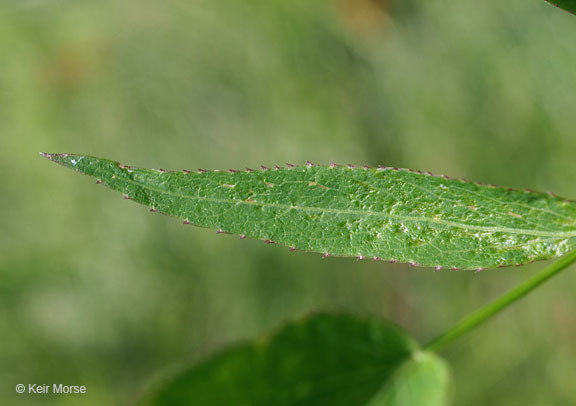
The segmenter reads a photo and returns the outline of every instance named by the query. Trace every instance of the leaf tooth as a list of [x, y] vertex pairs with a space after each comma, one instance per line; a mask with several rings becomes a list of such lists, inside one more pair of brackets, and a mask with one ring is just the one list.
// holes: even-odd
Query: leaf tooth
[[133, 168], [132, 166], [127, 165], [119, 163], [118, 162], [118, 167], [121, 169], [123, 169], [129, 172], [131, 172]]

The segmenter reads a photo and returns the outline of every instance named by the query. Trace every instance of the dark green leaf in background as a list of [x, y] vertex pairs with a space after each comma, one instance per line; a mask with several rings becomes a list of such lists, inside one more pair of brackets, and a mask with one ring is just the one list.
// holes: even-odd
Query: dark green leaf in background
[[[438, 393], [445, 390], [448, 382], [443, 371], [437, 372], [428, 355], [422, 353], [414, 340], [398, 327], [382, 320], [360, 320], [352, 316], [319, 314], [298, 322], [290, 323], [273, 335], [224, 352], [205, 362], [181, 373], [161, 384], [159, 389], [149, 395], [142, 403], [150, 405], [185, 404], [242, 406], [264, 406], [287, 405], [312, 406], [324, 405], [337, 406], [367, 405], [376, 394], [384, 400], [386, 392], [392, 395], [385, 402], [377, 404], [413, 406], [407, 399], [422, 399], [418, 406], [437, 406]], [[407, 389], [418, 396], [410, 398], [405, 395]], [[384, 386], [392, 379], [391, 387]]]
[[564, 9], [573, 13], [576, 13], [576, 0], [545, 0], [552, 4], [556, 6]]
[[477, 269], [519, 264], [561, 256], [576, 248], [576, 203], [550, 194], [478, 184], [422, 172], [395, 168], [320, 167], [312, 165], [261, 170], [177, 172], [129, 167], [110, 160], [72, 154], [44, 154], [51, 160], [97, 178], [99, 182], [125, 194], [127, 198], [151, 207], [155, 211], [183, 219], [185, 223], [215, 229], [219, 231], [281, 244], [297, 249], [330, 255], [380, 259], [449, 269]]

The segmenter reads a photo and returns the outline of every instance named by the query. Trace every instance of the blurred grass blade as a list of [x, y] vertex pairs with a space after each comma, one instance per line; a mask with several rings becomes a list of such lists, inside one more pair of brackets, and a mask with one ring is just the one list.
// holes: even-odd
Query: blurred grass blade
[[223, 171], [175, 172], [128, 167], [113, 161], [86, 156], [66, 154], [43, 154], [51, 160], [97, 178], [99, 182], [125, 194], [127, 198], [151, 207], [155, 211], [181, 218], [184, 222], [225, 232], [282, 244], [298, 249], [330, 255], [380, 259], [449, 269], [478, 269], [519, 264], [561, 256], [576, 248], [576, 203], [553, 195], [525, 190], [515, 190], [396, 168], [364, 168], [307, 166], [243, 171]]
[[390, 380], [377, 394], [370, 402], [367, 406], [408, 406], [415, 405], [440, 406], [448, 404], [448, 391], [450, 378], [447, 364], [441, 358], [430, 352], [420, 352], [404, 363]]
[[576, 0], [545, 0], [552, 4], [558, 7], [568, 11], [572, 13], [576, 14]]
[[[375, 319], [361, 320], [351, 316], [319, 314], [298, 322], [290, 323], [273, 335], [221, 353], [201, 364], [183, 372], [163, 383], [141, 403], [148, 405], [176, 405], [185, 404], [237, 406], [244, 405], [352, 406], [366, 405], [387, 381], [394, 377], [399, 367], [406, 370], [406, 361], [420, 352], [414, 340], [398, 327], [387, 322]], [[423, 396], [427, 390], [436, 399], [438, 377], [429, 373], [420, 373], [417, 378], [409, 378], [411, 389], [419, 391]], [[435, 406], [438, 404], [422, 402], [419, 406]]]

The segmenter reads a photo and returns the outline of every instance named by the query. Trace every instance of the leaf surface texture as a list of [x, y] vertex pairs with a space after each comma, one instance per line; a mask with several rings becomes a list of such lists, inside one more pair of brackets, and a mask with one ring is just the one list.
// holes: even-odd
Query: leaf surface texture
[[285, 245], [300, 250], [316, 252], [327, 255], [379, 259], [439, 268], [462, 269], [479, 269], [518, 264], [558, 257], [576, 248], [576, 203], [550, 194], [485, 185], [410, 170], [393, 168], [365, 168], [309, 165], [283, 168], [241, 171], [168, 171], [130, 167], [113, 161], [87, 156], [67, 154], [43, 154], [51, 160], [94, 177], [107, 186], [122, 193], [128, 198], [191, 224]]

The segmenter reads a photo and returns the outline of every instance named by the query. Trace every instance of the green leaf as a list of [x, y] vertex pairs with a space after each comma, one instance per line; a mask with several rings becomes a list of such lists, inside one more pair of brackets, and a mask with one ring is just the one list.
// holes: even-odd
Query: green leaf
[[552, 4], [558, 7], [573, 13], [576, 13], [576, 0], [545, 0]]
[[[367, 404], [391, 378], [398, 380], [404, 379], [397, 376], [398, 368], [406, 369], [406, 362], [416, 355], [422, 354], [414, 340], [398, 327], [388, 322], [376, 319], [360, 320], [351, 316], [320, 314], [298, 322], [290, 323], [273, 335], [224, 352], [195, 367], [182, 372], [164, 382], [141, 403], [149, 405], [196, 404], [200, 405], [255, 406], [295, 405], [302, 406], [351, 406]], [[426, 390], [436, 400], [437, 384], [445, 385], [446, 381], [424, 371], [416, 379], [412, 376], [408, 378], [410, 387], [424, 394]], [[418, 406], [437, 406], [425, 401]], [[396, 382], [391, 388], [401, 385]]]
[[368, 406], [408, 406], [415, 405], [438, 406], [446, 405], [448, 402], [448, 390], [450, 378], [447, 365], [444, 360], [430, 352], [421, 352], [415, 354], [412, 358], [406, 361], [396, 372], [390, 380], [377, 394], [369, 403]]
[[381, 259], [439, 268], [464, 269], [478, 269], [519, 264], [561, 256], [576, 248], [576, 203], [553, 195], [525, 190], [515, 190], [397, 168], [364, 168], [308, 166], [244, 171], [176, 172], [129, 167], [113, 161], [86, 156], [66, 154], [44, 154], [51, 160], [97, 178], [102, 183], [125, 194], [127, 198], [151, 207], [155, 211], [181, 218], [184, 222], [225, 232], [282, 244], [298, 249], [331, 255]]

